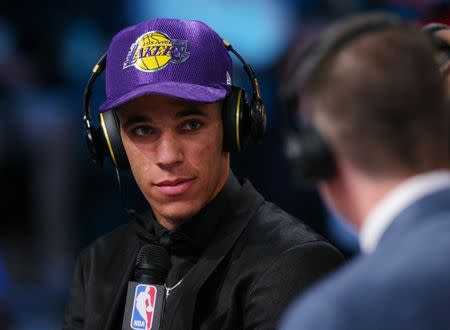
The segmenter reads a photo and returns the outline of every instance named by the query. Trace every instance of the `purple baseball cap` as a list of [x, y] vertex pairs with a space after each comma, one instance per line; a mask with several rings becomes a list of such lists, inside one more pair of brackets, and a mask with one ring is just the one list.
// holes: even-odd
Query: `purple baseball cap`
[[232, 62], [221, 37], [206, 24], [200, 21], [171, 19], [160, 18], [138, 24], [124, 29], [114, 36], [108, 50], [105, 73], [106, 85], [106, 100], [100, 107], [99, 111], [104, 112], [121, 105], [135, 98], [149, 94], [157, 94], [200, 103], [213, 103], [224, 99], [231, 89], [232, 81]]

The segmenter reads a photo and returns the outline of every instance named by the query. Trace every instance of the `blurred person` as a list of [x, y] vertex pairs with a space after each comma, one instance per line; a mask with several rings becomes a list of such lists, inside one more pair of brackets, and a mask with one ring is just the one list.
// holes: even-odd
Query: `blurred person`
[[394, 16], [380, 13], [364, 13], [346, 18], [332, 25], [293, 63], [290, 85], [297, 100], [297, 114], [300, 118], [298, 138], [302, 148], [298, 170], [304, 177], [316, 182], [321, 195], [331, 210], [339, 214], [358, 230], [362, 253], [328, 277], [308, 290], [289, 308], [280, 325], [282, 330], [301, 329], [342, 330], [361, 329], [407, 330], [422, 329], [448, 329], [450, 322], [448, 307], [450, 303], [450, 266], [445, 257], [450, 253], [450, 173], [448, 166], [447, 112], [442, 80], [434, 55], [432, 46], [423, 33]]
[[[162, 318], [163, 329], [274, 329], [282, 312], [294, 297], [316, 280], [339, 265], [343, 259], [338, 250], [298, 220], [265, 200], [246, 179], [238, 179], [230, 170], [230, 151], [242, 151], [250, 141], [260, 142], [265, 128], [265, 115], [257, 81], [252, 69], [232, 47], [207, 25], [199, 21], [168, 19], [156, 19], [125, 28], [114, 37], [105, 56], [95, 68], [92, 79], [96, 78], [106, 65], [106, 100], [100, 107], [100, 127], [94, 127], [90, 118], [90, 109], [85, 107], [85, 119], [92, 156], [97, 163], [102, 163], [104, 155], [109, 155], [117, 171], [130, 168], [138, 186], [148, 203], [149, 209], [144, 213], [131, 212], [129, 222], [97, 240], [83, 251], [78, 260], [64, 318], [63, 329], [121, 329], [127, 289], [140, 247], [149, 243], [158, 244], [169, 251], [171, 265], [165, 284], [168, 293]], [[232, 84], [232, 66], [229, 51], [239, 58], [252, 82], [253, 96], [249, 103], [244, 90]]]

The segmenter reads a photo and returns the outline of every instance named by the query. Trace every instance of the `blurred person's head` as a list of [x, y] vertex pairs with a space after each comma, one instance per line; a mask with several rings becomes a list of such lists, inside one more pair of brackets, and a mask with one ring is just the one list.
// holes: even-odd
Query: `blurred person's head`
[[330, 168], [324, 176], [318, 175], [319, 188], [326, 201], [346, 218], [359, 227], [369, 208], [394, 186], [410, 176], [448, 166], [446, 112], [443, 85], [430, 42], [420, 31], [391, 16], [376, 14], [362, 14], [339, 22], [326, 29], [297, 68], [292, 80], [297, 89], [301, 120], [310, 126], [329, 154]]

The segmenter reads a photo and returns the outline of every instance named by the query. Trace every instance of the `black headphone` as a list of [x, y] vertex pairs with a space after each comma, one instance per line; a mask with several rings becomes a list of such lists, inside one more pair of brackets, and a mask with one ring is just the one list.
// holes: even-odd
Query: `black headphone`
[[[345, 20], [334, 25], [335, 28], [331, 29], [320, 38], [311, 43], [298, 54], [298, 58], [294, 62], [295, 67], [287, 85], [281, 96], [284, 107], [284, 121], [298, 120], [291, 116], [298, 112], [299, 92], [306, 80], [312, 77], [326, 60], [335, 55], [352, 41], [364, 35], [404, 23], [397, 16], [382, 13], [370, 13], [355, 18], [355, 27], [349, 28]], [[300, 120], [298, 127], [294, 129], [291, 123], [287, 123], [286, 155], [295, 171], [295, 177], [299, 180], [315, 182], [332, 178], [336, 171], [334, 155], [331, 148], [313, 125], [305, 120]]]
[[[260, 143], [264, 135], [266, 126], [266, 115], [263, 101], [261, 97], [258, 80], [251, 66], [245, 62], [241, 55], [225, 40], [223, 40], [226, 49], [234, 54], [240, 61], [251, 82], [253, 91], [251, 101], [249, 102], [246, 91], [242, 88], [232, 85], [231, 90], [223, 101], [222, 110], [223, 132], [224, 130], [223, 147], [224, 151], [243, 151], [251, 141], [255, 143]], [[85, 89], [84, 98], [84, 112], [83, 119], [85, 127], [86, 142], [92, 159], [97, 165], [102, 165], [106, 154], [108, 155], [116, 169], [129, 169], [129, 162], [120, 135], [120, 127], [115, 108], [99, 114], [99, 127], [94, 126], [91, 117], [91, 99], [94, 82], [105, 69], [106, 65], [106, 52], [94, 67]]]
[[440, 67], [447, 63], [450, 59], [450, 44], [438, 36], [437, 36], [436, 32], [443, 30], [450, 30], [450, 26], [444, 24], [438, 23], [430, 23], [422, 27], [422, 31], [430, 38], [436, 51], [442, 52], [443, 55], [437, 62]]

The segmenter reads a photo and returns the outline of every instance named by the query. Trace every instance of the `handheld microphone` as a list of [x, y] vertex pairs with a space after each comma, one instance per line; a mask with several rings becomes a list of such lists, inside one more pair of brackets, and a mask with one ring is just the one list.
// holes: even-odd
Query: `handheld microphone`
[[154, 244], [143, 245], [137, 256], [134, 275], [135, 281], [130, 281], [128, 285], [127, 296], [122, 326], [122, 330], [159, 330], [161, 323], [164, 310], [165, 298], [166, 294], [164, 285], [170, 265], [170, 261], [168, 253], [162, 246]]

